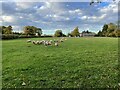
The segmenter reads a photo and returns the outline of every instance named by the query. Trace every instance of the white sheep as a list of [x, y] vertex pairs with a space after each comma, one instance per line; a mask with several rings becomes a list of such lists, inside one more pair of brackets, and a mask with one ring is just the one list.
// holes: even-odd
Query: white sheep
[[39, 40], [39, 44], [42, 44], [44, 42], [40, 41]]
[[39, 44], [39, 41], [36, 41], [36, 44]]
[[43, 43], [46, 47], [48, 45], [48, 41], [43, 41]]
[[64, 42], [61, 38], [60, 42]]
[[27, 44], [29, 42], [31, 42], [31, 40], [27, 40]]
[[65, 40], [67, 40], [66, 38]]
[[38, 44], [34, 41], [31, 42], [35, 45]]
[[58, 46], [58, 42], [55, 42], [55, 46]]

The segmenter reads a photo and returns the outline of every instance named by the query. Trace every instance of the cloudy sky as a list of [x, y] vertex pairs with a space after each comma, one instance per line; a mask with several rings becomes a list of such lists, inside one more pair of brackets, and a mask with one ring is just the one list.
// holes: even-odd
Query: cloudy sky
[[22, 31], [24, 26], [28, 25], [32, 25], [37, 27], [42, 28], [44, 34], [52, 34], [56, 31], [54, 30], [60, 29], [66, 34], [71, 31], [77, 26], [79, 27], [79, 31], [88, 30], [95, 32], [99, 31], [105, 23], [109, 23], [111, 22], [116, 23], [118, 20], [118, 5], [117, 3], [109, 2], [105, 2], [99, 3], [101, 4], [96, 3], [92, 5], [89, 5], [90, 2], [49, 2], [45, 1], [47, 2], [1, 2], [2, 6], [2, 10], [1, 12], [2, 16], [0, 18], [0, 24], [5, 25], [5, 26], [12, 25], [15, 32], [16, 31]]

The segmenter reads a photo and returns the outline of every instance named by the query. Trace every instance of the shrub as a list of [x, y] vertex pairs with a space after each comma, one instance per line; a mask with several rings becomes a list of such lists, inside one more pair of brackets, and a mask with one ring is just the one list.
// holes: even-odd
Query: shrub
[[9, 34], [2, 34], [2, 39], [15, 39], [19, 38], [19, 35]]

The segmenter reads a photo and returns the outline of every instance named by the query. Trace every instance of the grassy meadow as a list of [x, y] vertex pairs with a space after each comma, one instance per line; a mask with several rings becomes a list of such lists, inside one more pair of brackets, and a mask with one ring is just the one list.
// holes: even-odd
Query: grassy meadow
[[[118, 39], [116, 38], [90, 38], [85, 37], [81, 38], [67, 38], [67, 40], [61, 43], [58, 47], [52, 46], [45, 47], [44, 45], [33, 45], [32, 43], [28, 43], [26, 42], [28, 39], [5, 40], [2, 41], [2, 87], [5, 88], [58, 88], [86, 88], [84, 87], [91, 88], [113, 88], [118, 87]], [[55, 38], [33, 38], [31, 40], [52, 40]], [[25, 85], [23, 86], [22, 84], [24, 81]]]

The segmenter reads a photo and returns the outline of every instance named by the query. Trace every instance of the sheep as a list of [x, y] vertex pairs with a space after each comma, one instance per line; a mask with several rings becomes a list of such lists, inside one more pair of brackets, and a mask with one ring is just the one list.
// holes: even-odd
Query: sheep
[[43, 43], [42, 41], [39, 41], [39, 45]]
[[55, 46], [58, 46], [58, 42], [55, 42]]
[[56, 39], [52, 40], [47, 40], [35, 41], [30, 41], [35, 45], [39, 45], [43, 44], [45, 46], [49, 46], [53, 44], [55, 46], [59, 46], [60, 41], [61, 42], [64, 42], [63, 38], [59, 40], [54, 40]]
[[35, 45], [36, 45], [38, 44], [34, 41], [31, 42]]
[[64, 42], [61, 38], [60, 42]]
[[46, 41], [46, 45], [48, 45], [48, 43], [50, 42]]
[[53, 42], [53, 40], [48, 41], [52, 44]]
[[44, 44], [45, 46], [52, 45], [52, 42], [50, 41], [44, 41]]
[[43, 44], [43, 40], [42, 40], [38, 42], [40, 43], [38, 44]]
[[48, 45], [48, 41], [43, 41], [43, 45], [47, 46]]
[[55, 40], [55, 38], [53, 42], [59, 42], [59, 40]]
[[39, 41], [36, 41], [36, 44], [39, 44]]
[[27, 40], [27, 44], [29, 42], [31, 42], [31, 40]]
[[52, 42], [50, 41], [48, 41], [48, 45], [52, 45]]

